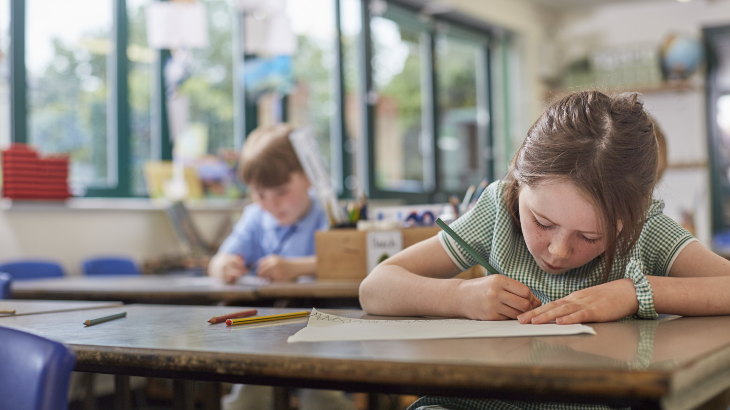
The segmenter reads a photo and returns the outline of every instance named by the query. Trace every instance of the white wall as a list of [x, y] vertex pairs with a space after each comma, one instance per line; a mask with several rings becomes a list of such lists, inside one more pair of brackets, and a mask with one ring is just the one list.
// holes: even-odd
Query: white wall
[[[178, 255], [185, 250], [162, 209], [96, 209], [90, 210], [67, 208], [61, 205], [41, 207], [16, 205], [9, 210], [0, 211], [0, 262], [24, 258], [39, 258], [59, 261], [70, 276], [80, 274], [80, 264], [86, 257], [104, 255], [121, 255], [131, 257], [140, 265], [145, 259], [167, 255]], [[232, 212], [227, 210], [191, 211], [194, 221], [204, 239], [213, 240], [222, 222], [231, 217]]]

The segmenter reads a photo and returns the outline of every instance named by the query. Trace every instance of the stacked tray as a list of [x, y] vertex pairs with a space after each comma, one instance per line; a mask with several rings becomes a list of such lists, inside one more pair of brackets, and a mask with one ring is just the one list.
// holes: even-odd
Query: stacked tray
[[70, 197], [68, 182], [69, 159], [67, 155], [55, 155], [41, 158], [36, 150], [25, 144], [14, 143], [7, 149], [2, 151], [2, 175], [3, 179], [2, 192], [3, 197], [15, 199], [58, 200], [63, 200]]

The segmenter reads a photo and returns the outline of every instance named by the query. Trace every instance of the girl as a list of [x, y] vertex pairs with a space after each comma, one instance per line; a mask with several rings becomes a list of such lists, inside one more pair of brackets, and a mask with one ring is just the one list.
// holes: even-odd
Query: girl
[[[506, 179], [489, 185], [473, 209], [452, 224], [452, 229], [480, 253], [500, 274], [467, 281], [450, 278], [478, 262], [444, 232], [403, 251], [379, 265], [360, 285], [360, 302], [367, 313], [383, 315], [462, 317], [483, 320], [517, 319], [522, 323], [542, 324], [554, 321], [559, 324], [612, 321], [627, 317], [656, 318], [658, 312], [688, 316], [730, 314], [726, 291], [730, 286], [730, 262], [706, 249], [678, 224], [662, 214], [663, 202], [651, 198], [657, 175], [658, 148], [653, 124], [636, 92], [611, 97], [594, 91], [570, 94], [552, 103], [531, 128], [511, 163]], [[411, 407], [450, 402], [454, 408], [505, 408], [505, 402], [433, 398], [425, 397]]]

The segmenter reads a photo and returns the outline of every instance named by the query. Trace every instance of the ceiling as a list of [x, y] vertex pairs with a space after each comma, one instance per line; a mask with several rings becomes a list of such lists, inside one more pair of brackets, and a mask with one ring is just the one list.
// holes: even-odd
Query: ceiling
[[677, 1], [675, 0], [526, 0], [529, 2], [543, 6], [550, 9], [558, 10], [562, 10], [582, 8], [588, 8], [601, 5], [634, 2], [632, 3], [640, 2], [663, 1]]

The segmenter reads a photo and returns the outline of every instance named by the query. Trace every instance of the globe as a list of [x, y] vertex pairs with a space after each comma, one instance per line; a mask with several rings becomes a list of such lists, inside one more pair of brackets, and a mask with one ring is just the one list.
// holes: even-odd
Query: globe
[[660, 49], [660, 59], [664, 76], [666, 80], [681, 79], [685, 79], [692, 75], [699, 67], [703, 58], [703, 49], [699, 41], [685, 34], [669, 34], [662, 43]]

